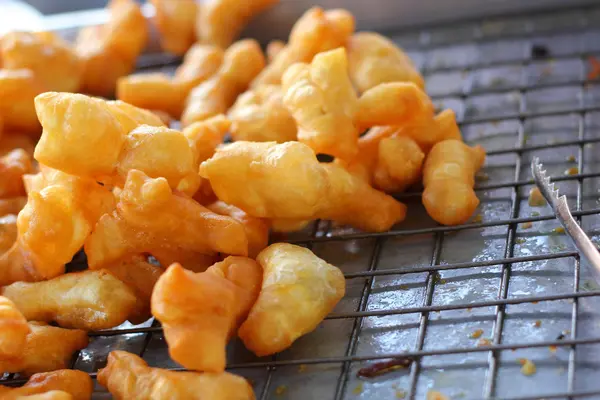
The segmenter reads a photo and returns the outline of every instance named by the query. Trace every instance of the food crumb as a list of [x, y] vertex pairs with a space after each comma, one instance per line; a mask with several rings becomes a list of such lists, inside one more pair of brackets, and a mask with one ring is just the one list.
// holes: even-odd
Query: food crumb
[[538, 187], [533, 187], [530, 191], [529, 195], [528, 202], [531, 207], [541, 207], [545, 205], [546, 205], [546, 201], [540, 191]]
[[553, 229], [552, 232], [556, 234], [561, 234], [565, 233], [565, 231], [564, 227], [557, 227]]
[[476, 176], [476, 180], [481, 181], [488, 181], [489, 179], [489, 175], [487, 173], [483, 172], [478, 172]]
[[465, 310], [468, 312], [472, 312], [472, 307], [469, 307]]
[[275, 390], [275, 394], [279, 396], [283, 395], [287, 390], [287, 386], [285, 385], [279, 385]]
[[533, 211], [531, 214], [532, 217], [536, 217], [540, 216], [540, 213], [536, 211]]
[[399, 289], [402, 290], [409, 290], [409, 286], [405, 284], [403, 284], [399, 286]]
[[483, 329], [478, 329], [471, 333], [470, 337], [474, 339], [477, 339], [481, 337], [484, 332]]
[[438, 391], [431, 390], [427, 392], [426, 400], [451, 400], [447, 396]]
[[537, 320], [535, 321], [533, 326], [537, 328], [541, 327], [542, 322], [540, 321], [542, 320]]
[[554, 352], [555, 354], [557, 350], [557, 346], [552, 345], [550, 346], [549, 347], [549, 351], [554, 354]]
[[361, 381], [353, 390], [353, 394], [357, 395], [362, 393], [363, 391], [363, 384]]
[[553, 71], [551, 66], [545, 66], [541, 71], [541, 77], [546, 77], [551, 75]]
[[476, 345], [477, 347], [490, 346], [492, 343], [490, 339], [484, 338], [480, 338]]
[[525, 222], [521, 224], [521, 228], [524, 229], [530, 229], [532, 226], [532, 222]]
[[483, 217], [481, 213], [480, 213], [476, 215], [475, 216], [473, 219], [473, 223], [479, 223], [483, 222]]
[[573, 155], [569, 155], [571, 156], [567, 157], [567, 161], [570, 162], [575, 162], [577, 161], [575, 156]]
[[395, 397], [398, 399], [405, 399], [407, 392], [401, 389], [395, 389]]
[[521, 373], [526, 376], [530, 376], [536, 373], [536, 367], [535, 364], [530, 360], [525, 358], [521, 358], [517, 361], [522, 365], [521, 369]]
[[307, 365], [305, 364], [300, 364], [298, 367], [298, 372], [300, 372], [301, 373], [306, 371], [307, 369]]
[[442, 278], [441, 274], [440, 273], [436, 271], [433, 277], [435, 285], [436, 284], [445, 284], [446, 282], [446, 280]]
[[598, 79], [600, 76], [600, 62], [596, 57], [592, 56], [591, 55], [588, 59], [589, 69], [590, 69], [588, 73], [587, 78], [589, 81]]
[[578, 167], [570, 167], [572, 168], [568, 168], [564, 173], [566, 175], [575, 175], [579, 173], [579, 171]]
[[516, 244], [522, 244], [526, 242], [527, 241], [523, 238], [517, 238], [515, 241]]

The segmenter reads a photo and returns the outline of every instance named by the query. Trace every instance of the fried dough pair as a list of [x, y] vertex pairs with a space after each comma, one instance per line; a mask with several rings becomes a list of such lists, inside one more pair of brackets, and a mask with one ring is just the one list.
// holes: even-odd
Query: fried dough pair
[[13, 359], [19, 357], [25, 346], [27, 336], [31, 331], [26, 319], [11, 300], [4, 296], [0, 296], [0, 360], [5, 359]]
[[234, 103], [238, 95], [245, 91], [251, 82], [264, 67], [266, 62], [264, 55], [259, 45], [255, 40], [245, 39], [232, 44], [225, 52], [223, 63], [216, 74], [193, 89], [189, 94], [181, 120], [183, 126], [187, 126], [194, 122], [201, 121], [219, 114], [225, 114]]
[[107, 97], [114, 93], [117, 79], [128, 74], [134, 69], [136, 59], [145, 46], [148, 38], [148, 27], [144, 16], [138, 4], [132, 0], [111, 0], [108, 6], [109, 20], [104, 26], [92, 26], [81, 29], [78, 35], [75, 49], [83, 64], [83, 74], [81, 82], [81, 90], [87, 93]]
[[28, 185], [36, 189], [28, 193], [28, 202], [19, 214], [17, 221], [18, 236], [16, 241], [8, 251], [0, 256], [0, 284], [4, 285], [19, 281], [35, 281], [52, 278], [64, 273], [65, 266], [81, 248], [86, 238], [101, 215], [114, 208], [114, 197], [110, 191], [93, 180], [70, 175], [43, 166], [41, 172], [35, 177], [28, 178]]
[[160, 41], [162, 49], [177, 55], [183, 55], [192, 45], [196, 41], [195, 32], [195, 28], [197, 9], [197, 3], [193, 0], [179, 0], [175, 1], [169, 0], [151, 0], [150, 3], [155, 7], [155, 14], [154, 21], [160, 34]]
[[86, 331], [75, 329], [65, 329], [48, 325], [41, 322], [29, 322], [30, 332], [26, 338], [24, 350], [17, 357], [11, 358], [0, 358], [0, 371], [5, 372], [19, 373], [28, 376], [36, 373], [53, 371], [66, 368], [68, 367], [75, 352], [86, 347], [89, 341]]
[[291, 66], [282, 77], [283, 102], [294, 117], [298, 125], [298, 140], [308, 145], [317, 153], [322, 153], [345, 159], [353, 157], [358, 151], [357, 142], [359, 134], [358, 127], [355, 123], [355, 117], [358, 110], [358, 100], [347, 73], [347, 62], [345, 49], [340, 48], [317, 54], [310, 64], [298, 63]]
[[254, 400], [254, 392], [248, 382], [243, 378], [226, 372], [218, 373], [181, 372], [149, 367], [145, 361], [136, 355], [123, 351], [112, 351], [108, 357], [107, 366], [98, 372], [98, 382], [107, 388], [116, 400], [132, 399], [143, 400]]
[[485, 158], [485, 150], [480, 146], [471, 147], [458, 140], [446, 140], [436, 144], [427, 156], [423, 170], [423, 179], [424, 191], [422, 197], [423, 203], [429, 215], [436, 221], [445, 225], [456, 225], [466, 222], [478, 206], [479, 201], [473, 189], [475, 182], [475, 174], [483, 165]]
[[267, 84], [258, 86], [245, 92], [238, 97], [235, 103], [228, 112], [228, 117], [231, 121], [231, 135], [234, 140], [241, 140], [262, 142], [267, 141], [275, 141], [281, 143], [288, 141], [296, 140], [297, 134], [297, 128], [295, 120], [283, 103], [283, 94], [280, 86]]
[[237, 332], [247, 348], [259, 356], [263, 356], [279, 352], [287, 348], [299, 337], [314, 330], [345, 294], [345, 278], [339, 269], [317, 257], [309, 249], [285, 243], [276, 243], [262, 251], [257, 258], [264, 271], [260, 293], [246, 320]]
[[423, 90], [425, 86], [424, 80], [409, 57], [389, 39], [377, 33], [371, 32], [359, 32], [351, 36], [346, 45], [348, 53], [349, 71], [352, 82], [357, 90], [362, 93], [382, 83], [393, 82], [412, 82]]
[[83, 272], [69, 273], [43, 282], [17, 282], [2, 288], [2, 295], [12, 300], [27, 319], [47, 322], [56, 321], [61, 327], [91, 330], [109, 329], [122, 323], [135, 311], [136, 299], [133, 291], [124, 283], [106, 270], [92, 271], [88, 270]]
[[341, 9], [332, 9], [326, 11], [319, 7], [313, 7], [305, 12], [296, 22], [291, 30], [288, 43], [275, 55], [273, 59], [254, 80], [251, 85], [253, 88], [266, 84], [281, 84], [281, 80], [284, 73], [292, 64], [299, 62], [310, 63], [316, 54], [337, 48], [344, 45], [350, 36], [354, 32], [355, 22], [353, 15], [348, 11]]
[[9, 32], [1, 38], [0, 57], [3, 67], [11, 70], [28, 69], [40, 80], [47, 90], [74, 92], [79, 89], [83, 68], [82, 62], [68, 44], [52, 32]]
[[243, 1], [233, 0], [209, 0], [201, 4], [198, 8], [198, 13], [196, 25], [197, 40], [201, 43], [215, 45], [225, 49], [237, 38], [244, 27], [252, 18], [279, 2], [279, 0], [247, 0]]
[[[136, 106], [148, 109], [164, 111], [174, 118], [179, 119], [184, 109], [186, 99], [193, 88], [213, 76], [218, 70], [223, 62], [224, 51], [216, 46], [196, 44], [189, 49], [184, 58], [182, 64], [177, 69], [172, 78], [163, 73], [135, 74], [120, 78], [117, 84], [117, 98]], [[168, 7], [178, 7], [175, 4]]]
[[152, 179], [140, 171], [132, 170], [128, 174], [126, 183], [114, 212], [102, 216], [91, 234], [85, 242], [85, 250], [90, 268], [96, 269], [108, 264], [116, 262], [128, 256], [143, 253], [152, 253], [156, 250], [166, 249], [175, 251], [179, 249], [210, 255], [220, 252], [225, 254], [248, 255], [248, 239], [243, 225], [230, 217], [215, 214], [187, 196], [173, 192], [164, 178]]
[[32, 165], [31, 158], [24, 149], [15, 149], [6, 155], [0, 157], [0, 198], [8, 198], [21, 196], [25, 194], [25, 189], [23, 183], [23, 175], [27, 174], [32, 171]]
[[39, 373], [33, 374], [23, 386], [15, 388], [0, 386], [0, 397], [4, 400], [32, 399], [34, 395], [41, 395], [58, 391], [69, 394], [73, 400], [90, 400], [93, 392], [93, 383], [89, 375], [83, 371], [75, 370], [66, 369], [49, 372]]
[[254, 260], [243, 257], [228, 257], [223, 261], [215, 264], [202, 273], [194, 273], [183, 268], [178, 264], [172, 264], [159, 279], [152, 294], [152, 314], [161, 322], [171, 358], [188, 369], [212, 372], [224, 372], [226, 361], [225, 347], [228, 341], [245, 318], [257, 297], [262, 277], [262, 270]]
[[39, 135], [40, 127], [34, 107], [33, 100], [37, 95], [46, 91], [47, 89], [39, 78], [29, 69], [20, 69], [16, 70], [0, 69], [0, 114], [4, 121], [4, 131], [2, 142], [9, 135], [8, 131], [13, 130], [26, 133], [34, 136]]
[[349, 173], [342, 167], [332, 163], [324, 164], [319, 163], [314, 152], [306, 145], [296, 142], [289, 142], [282, 144], [271, 142], [260, 143], [239, 141], [219, 148], [213, 157], [201, 164], [200, 175], [209, 180], [214, 191], [220, 199], [243, 210], [250, 215], [261, 218], [294, 220], [329, 219], [368, 231], [384, 231], [404, 219], [406, 212], [405, 205], [374, 189], [361, 179]]

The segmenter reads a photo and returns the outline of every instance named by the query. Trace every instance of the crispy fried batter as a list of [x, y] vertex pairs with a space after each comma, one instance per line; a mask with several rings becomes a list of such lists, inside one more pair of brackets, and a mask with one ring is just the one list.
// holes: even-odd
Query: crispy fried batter
[[126, 133], [130, 132], [140, 125], [147, 125], [155, 127], [161, 127], [166, 125], [160, 117], [148, 110], [140, 108], [117, 99], [116, 101], [106, 101], [109, 110], [117, 119]]
[[233, 0], [209, 0], [200, 5], [198, 12], [196, 27], [197, 38], [200, 43], [216, 45], [226, 49], [239, 35], [244, 26], [255, 16], [279, 2], [279, 0], [247, 0], [243, 1]]
[[262, 251], [257, 258], [264, 271], [262, 287], [258, 299], [252, 308], [247, 319], [242, 325], [238, 332], [246, 347], [259, 356], [273, 354], [289, 347], [297, 338], [314, 330], [317, 326], [334, 307], [345, 294], [345, 278], [338, 268], [323, 261], [306, 248], [284, 243], [276, 243]]
[[0, 359], [0, 371], [7, 372], [20, 373], [29, 376], [36, 373], [53, 371], [66, 368], [70, 363], [73, 353], [78, 350], [85, 348], [88, 344], [88, 337], [85, 331], [77, 329], [66, 329], [50, 326], [41, 322], [30, 322], [29, 325], [31, 332], [27, 335], [25, 347], [20, 356], [10, 359]]
[[76, 51], [83, 62], [84, 69], [81, 89], [88, 93], [107, 97], [114, 93], [116, 82], [119, 77], [127, 75], [134, 68], [136, 59], [145, 46], [148, 36], [148, 29], [146, 21], [138, 4], [131, 0], [111, 0], [108, 6], [110, 15], [108, 23], [102, 26], [87, 27], [81, 30], [77, 38]]
[[31, 158], [24, 149], [15, 149], [6, 155], [1, 157], [0, 158], [0, 198], [8, 198], [21, 196], [25, 194], [25, 190], [23, 182], [23, 175], [31, 172], [32, 168]]
[[11, 300], [4, 296], [0, 296], [0, 360], [19, 358], [24, 349], [26, 343], [26, 339], [31, 330], [26, 319]]
[[306, 145], [296, 142], [289, 142], [282, 144], [271, 142], [261, 143], [240, 141], [220, 148], [212, 158], [202, 163], [200, 170], [201, 175], [209, 180], [214, 191], [220, 199], [241, 209], [253, 216], [261, 218], [307, 220], [321, 218], [349, 224], [367, 231], [384, 231], [405, 218], [406, 207], [389, 196], [372, 188], [362, 180], [350, 174], [342, 167], [332, 164], [320, 164], [312, 150]]
[[19, 400], [73, 400], [73, 397], [69, 393], [64, 391], [53, 390], [51, 391], [40, 394], [27, 395], [18, 397]]
[[485, 159], [485, 150], [480, 146], [471, 147], [458, 140], [446, 140], [436, 144], [428, 155], [423, 170], [423, 184], [425, 189], [422, 196], [423, 203], [429, 215], [438, 222], [445, 225], [456, 225], [466, 222], [478, 206], [479, 201], [473, 189], [475, 181], [475, 174], [481, 167]]
[[234, 103], [238, 95], [245, 91], [251, 82], [264, 67], [266, 62], [260, 46], [255, 40], [247, 39], [236, 42], [225, 51], [223, 63], [216, 74], [193, 89], [189, 94], [181, 119], [182, 125], [187, 126], [194, 122], [201, 121], [218, 114], [225, 114]]
[[389, 193], [393, 192], [395, 193], [404, 191], [408, 187], [418, 182], [421, 177], [422, 168], [425, 155], [415, 141], [408, 137], [399, 136], [395, 137], [385, 138], [379, 142], [378, 160], [373, 173], [373, 184], [379, 189]]
[[2, 294], [13, 301], [27, 319], [47, 322], [55, 321], [62, 327], [90, 330], [97, 330], [110, 328], [118, 325], [125, 321], [134, 311], [136, 304], [136, 298], [133, 291], [123, 282], [105, 270], [93, 271], [86, 271], [66, 274], [47, 281], [29, 283], [25, 282], [17, 282], [3, 288]]
[[191, 46], [195, 41], [195, 26], [197, 10], [197, 6], [195, 0], [179, 0], [175, 1], [169, 0], [150, 0], [155, 9], [155, 17], [154, 21], [160, 34], [160, 40], [162, 48], [167, 51], [179, 55], [183, 55]]
[[217, 201], [206, 206], [211, 211], [218, 214], [229, 216], [239, 222], [244, 226], [248, 240], [248, 255], [250, 258], [254, 258], [268, 245], [269, 235], [269, 224], [267, 220], [262, 219], [250, 216], [240, 209], [234, 206], [228, 204], [222, 201]]
[[13, 129], [17, 131], [35, 135], [39, 135], [40, 130], [40, 124], [36, 116], [33, 100], [37, 95], [47, 90], [41, 80], [34, 75], [33, 71], [26, 69], [13, 70], [5, 69], [0, 69], [0, 113], [4, 120], [4, 128], [5, 132], [2, 141], [8, 134], [8, 130]]
[[350, 77], [357, 90], [362, 93], [382, 83], [391, 82], [412, 82], [423, 90], [425, 86], [424, 80], [408, 56], [389, 39], [377, 33], [371, 32], [360, 32], [353, 35], [348, 41], [347, 45]]
[[[55, 391], [60, 391], [68, 393], [75, 400], [90, 400], [92, 395], [93, 387], [93, 383], [89, 375], [82, 371], [65, 369], [48, 372], [33, 374], [28, 381], [21, 387], [15, 388], [11, 388], [4, 386], [0, 386], [0, 397], [4, 400], [16, 400], [20, 399], [24, 396], [30, 396]], [[24, 397], [30, 400], [31, 397]]]
[[298, 124], [298, 140], [308, 145], [317, 153], [323, 153], [346, 159], [353, 157], [358, 150], [357, 143], [359, 133], [358, 128], [354, 121], [358, 108], [358, 100], [347, 73], [347, 67], [346, 54], [343, 48], [317, 54], [310, 65], [301, 63], [292, 65], [285, 73], [282, 79], [283, 101]]
[[112, 351], [108, 357], [107, 366], [98, 372], [98, 382], [107, 388], [117, 400], [133, 399], [142, 400], [202, 400], [206, 399], [217, 400], [254, 400], [254, 392], [248, 382], [243, 378], [226, 372], [218, 373], [178, 372], [149, 367], [145, 361], [136, 355], [123, 351]]
[[155, 283], [164, 271], [161, 267], [150, 264], [147, 260], [146, 256], [137, 255], [118, 263], [106, 266], [105, 269], [128, 286], [136, 296], [137, 302], [134, 311], [128, 318], [132, 323], [137, 324], [144, 322], [150, 317], [150, 300]]
[[229, 111], [228, 116], [232, 122], [231, 135], [234, 140], [261, 141], [275, 141], [281, 143], [297, 139], [297, 128], [295, 120], [283, 103], [283, 95], [280, 85], [261, 85], [242, 93]]
[[299, 62], [310, 63], [316, 54], [343, 46], [354, 30], [355, 24], [354, 17], [348, 11], [341, 9], [334, 9], [326, 11], [318, 7], [313, 7], [305, 12], [295, 23], [290, 34], [288, 44], [280, 50], [271, 62], [256, 78], [252, 83], [252, 87], [267, 84], [280, 84], [284, 72], [293, 64]]
[[90, 268], [98, 268], [109, 263], [116, 262], [129, 255], [152, 252], [164, 248], [174, 250], [181, 249], [210, 255], [219, 252], [237, 255], [246, 255], [248, 250], [248, 241], [243, 225], [231, 218], [214, 214], [190, 198], [172, 191], [164, 178], [153, 179], [136, 170], [131, 170], [129, 174], [115, 211], [101, 217], [92, 234], [86, 241], [85, 248]]
[[43, 83], [47, 90], [74, 92], [79, 89], [83, 68], [82, 63], [75, 53], [66, 42], [51, 32], [11, 32], [2, 37], [0, 56], [3, 63], [3, 67], [11, 70], [28, 69]]
[[169, 348], [169, 354], [177, 362], [189, 369], [213, 372], [224, 372], [226, 360], [225, 347], [228, 340], [246, 316], [258, 295], [262, 273], [260, 266], [254, 260], [244, 257], [229, 257], [223, 261], [212, 266], [202, 273], [194, 273], [183, 268], [178, 264], [171, 265], [156, 284], [152, 297], [152, 314], [161, 321]]

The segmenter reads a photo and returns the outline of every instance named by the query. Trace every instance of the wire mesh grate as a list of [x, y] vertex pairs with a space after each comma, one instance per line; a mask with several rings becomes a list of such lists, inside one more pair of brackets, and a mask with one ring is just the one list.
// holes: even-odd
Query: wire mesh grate
[[[434, 225], [419, 207], [419, 191], [397, 195], [411, 207], [411, 216], [402, 226], [381, 234], [362, 233], [319, 220], [309, 230], [288, 236], [285, 241], [309, 246], [318, 255], [343, 269], [348, 283], [347, 295], [316, 331], [300, 339], [291, 349], [271, 358], [257, 359], [236, 342], [230, 344], [228, 368], [251, 379], [259, 399], [278, 398], [423, 398], [431, 388], [454, 398], [553, 399], [600, 398], [600, 386], [593, 380], [598, 368], [600, 313], [600, 288], [590, 282], [584, 263], [567, 238], [553, 228], [559, 226], [547, 208], [532, 209], [527, 203], [528, 188], [532, 186], [528, 164], [534, 154], [539, 155], [568, 198], [575, 217], [594, 240], [600, 240], [600, 168], [596, 142], [600, 142], [600, 85], [586, 80], [586, 57], [600, 52], [600, 30], [594, 28], [600, 20], [600, 7], [594, 6], [558, 13], [494, 19], [408, 32], [384, 32], [403, 46], [422, 69], [435, 105], [455, 109], [465, 138], [470, 144], [480, 143], [488, 149], [487, 182], [480, 180], [476, 188], [481, 199], [480, 220], [450, 227]], [[127, 325], [101, 332], [91, 332], [91, 347], [80, 352], [72, 365], [95, 376], [110, 350], [123, 349], [142, 355], [152, 366], [179, 369], [170, 361], [160, 326], [151, 320], [140, 326]], [[411, 367], [371, 380], [358, 379], [356, 369], [374, 361], [401, 356], [413, 358]], [[154, 55], [142, 61], [141, 69], [170, 68], [177, 60]], [[518, 361], [520, 357], [534, 359], [538, 372], [529, 378], [520, 374]], [[478, 327], [484, 331], [481, 346], [471, 335]], [[24, 380], [10, 375], [2, 383], [19, 384]], [[548, 54], [538, 58], [533, 48], [542, 46]]]

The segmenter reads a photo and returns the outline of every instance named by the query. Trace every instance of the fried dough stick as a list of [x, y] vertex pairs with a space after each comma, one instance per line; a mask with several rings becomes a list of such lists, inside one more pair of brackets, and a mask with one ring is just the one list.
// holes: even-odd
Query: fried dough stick
[[2, 37], [0, 57], [3, 67], [11, 70], [28, 69], [38, 78], [48, 90], [74, 92], [79, 89], [83, 68], [82, 62], [71, 48], [69, 44], [51, 32], [10, 32]]
[[26, 133], [33, 136], [39, 135], [40, 127], [35, 110], [33, 100], [37, 95], [47, 90], [39, 78], [34, 75], [33, 71], [26, 69], [11, 70], [7, 69], [0, 69], [0, 114], [4, 120], [4, 132], [2, 140], [4, 142], [9, 135], [9, 130], [13, 130]]
[[213, 157], [201, 164], [200, 174], [209, 180], [214, 191], [220, 199], [243, 210], [250, 215], [260, 218], [306, 220], [321, 218], [352, 225], [366, 231], [384, 231], [404, 219], [406, 211], [405, 205], [372, 188], [360, 178], [352, 175], [343, 168], [332, 163], [324, 164], [319, 163], [314, 152], [306, 145], [296, 142], [289, 142], [282, 144], [272, 142], [260, 143], [239, 141], [218, 149]]
[[295, 23], [290, 33], [288, 44], [276, 54], [274, 58], [256, 78], [252, 83], [252, 88], [265, 84], [280, 84], [284, 72], [293, 64], [299, 62], [310, 63], [316, 54], [334, 49], [344, 45], [349, 37], [353, 33], [355, 26], [355, 20], [351, 13], [342, 9], [333, 9], [325, 11], [319, 7], [313, 7], [305, 12]]
[[116, 83], [118, 78], [126, 75], [134, 69], [136, 59], [146, 44], [148, 37], [148, 29], [146, 21], [138, 4], [132, 0], [111, 0], [108, 6], [109, 16], [109, 22], [102, 26], [91, 26], [80, 30], [76, 43], [76, 51], [83, 63], [82, 90], [87, 93], [108, 97], [114, 93]]
[[234, 103], [239, 94], [245, 91], [251, 82], [264, 67], [266, 62], [264, 55], [259, 45], [255, 40], [245, 39], [232, 44], [225, 52], [223, 63], [217, 73], [207, 80], [194, 88], [189, 94], [181, 120], [183, 126], [187, 126], [194, 122], [201, 121], [219, 114], [225, 114]]
[[179, 0], [175, 1], [169, 0], [150, 0], [155, 9], [155, 16], [154, 21], [160, 34], [161, 47], [167, 51], [177, 55], [183, 55], [192, 45], [195, 41], [195, 28], [197, 9], [197, 3], [193, 0]]
[[423, 90], [425, 86], [423, 78], [407, 55], [389, 39], [377, 33], [371, 32], [359, 32], [350, 37], [347, 44], [350, 78], [360, 94], [382, 83], [393, 82], [412, 82]]
[[479, 200], [474, 192], [475, 174], [481, 167], [485, 159], [485, 150], [480, 146], [471, 147], [458, 140], [448, 140], [437, 143], [428, 155], [423, 170], [423, 184], [425, 189], [422, 196], [423, 203], [429, 215], [436, 221], [445, 225], [457, 225], [467, 221], [479, 204]]
[[25, 346], [27, 336], [31, 330], [26, 319], [11, 300], [4, 296], [0, 296], [0, 359], [9, 359], [19, 357]]
[[60, 391], [68, 393], [75, 400], [90, 400], [93, 392], [93, 383], [89, 375], [83, 371], [75, 370], [66, 369], [49, 372], [39, 373], [32, 375], [26, 383], [22, 387], [12, 388], [4, 386], [0, 386], [0, 397], [4, 400], [17, 400], [29, 396], [55, 391]]
[[282, 79], [282, 89], [284, 93], [283, 102], [294, 117], [298, 125], [298, 140], [308, 145], [317, 153], [323, 153], [346, 159], [353, 157], [358, 152], [357, 143], [359, 132], [358, 128], [354, 121], [358, 108], [358, 100], [347, 73], [347, 63], [345, 49], [340, 48], [316, 55], [310, 65], [301, 63], [292, 65], [285, 73]]
[[3, 288], [2, 295], [12, 300], [27, 319], [47, 322], [56, 321], [61, 327], [91, 330], [97, 330], [111, 328], [124, 322], [134, 311], [136, 304], [136, 298], [133, 291], [123, 282], [105, 270], [93, 271], [86, 271], [66, 274], [47, 281], [29, 283], [25, 282], [17, 282]]
[[81, 248], [86, 238], [101, 215], [114, 208], [114, 197], [110, 191], [93, 180], [73, 176], [43, 166], [41, 173], [30, 183], [39, 190], [30, 191], [26, 205], [19, 214], [17, 220], [18, 235], [16, 241], [8, 251], [0, 256], [0, 286], [19, 281], [35, 281], [52, 278], [64, 273], [65, 266]]
[[69, 366], [74, 352], [84, 348], [89, 344], [88, 336], [85, 331], [76, 329], [65, 329], [48, 325], [41, 322], [30, 322], [29, 324], [31, 331], [27, 336], [24, 349], [18, 357], [12, 358], [0, 359], [0, 371], [5, 372], [19, 373], [29, 376], [36, 373], [53, 371], [66, 368]]
[[21, 196], [25, 194], [25, 190], [22, 179], [23, 175], [32, 171], [32, 163], [30, 157], [24, 149], [15, 149], [6, 155], [1, 157], [0, 158], [0, 198], [7, 198]]
[[396, 137], [385, 138], [379, 142], [378, 160], [373, 173], [373, 182], [374, 186], [385, 192], [392, 193], [402, 192], [407, 188], [420, 180], [422, 172], [422, 168], [425, 156], [416, 142], [412, 138], [400, 136]]
[[323, 261], [306, 248], [284, 243], [276, 243], [262, 251], [257, 258], [264, 271], [262, 287], [258, 299], [252, 308], [247, 319], [242, 325], [238, 332], [246, 347], [259, 356], [263, 356], [279, 352], [289, 347], [297, 338], [314, 330], [317, 326], [334, 307], [345, 294], [345, 278], [338, 268]]
[[90, 268], [96, 269], [134, 254], [147, 253], [152, 254], [153, 250], [168, 249], [173, 250], [182, 249], [210, 255], [220, 252], [227, 254], [246, 255], [248, 251], [248, 241], [243, 225], [230, 217], [214, 214], [190, 198], [173, 192], [164, 178], [153, 179], [136, 170], [131, 170], [129, 174], [115, 211], [100, 218], [93, 232], [85, 242], [85, 250]]
[[135, 74], [120, 78], [117, 84], [117, 98], [129, 103], [146, 109], [159, 110], [166, 112], [174, 118], [179, 119], [183, 111], [186, 98], [193, 88], [213, 76], [219, 69], [223, 61], [224, 51], [215, 46], [196, 44], [185, 55], [181, 66], [177, 68], [173, 78], [163, 73]]
[[247, 315], [258, 295], [263, 271], [254, 260], [243, 257], [228, 257], [223, 261], [215, 264], [202, 273], [197, 274], [187, 270], [176, 264], [171, 265], [156, 284], [152, 297], [152, 313], [162, 324], [170, 355], [175, 361], [189, 369], [212, 372], [224, 372], [226, 361], [225, 347], [229, 339]]
[[123, 351], [112, 351], [108, 357], [107, 366], [98, 372], [98, 382], [107, 388], [117, 400], [131, 399], [144, 400], [254, 400], [254, 392], [248, 382], [243, 378], [226, 372], [220, 373], [176, 372], [158, 368], [150, 368], [144, 360], [136, 355]]

